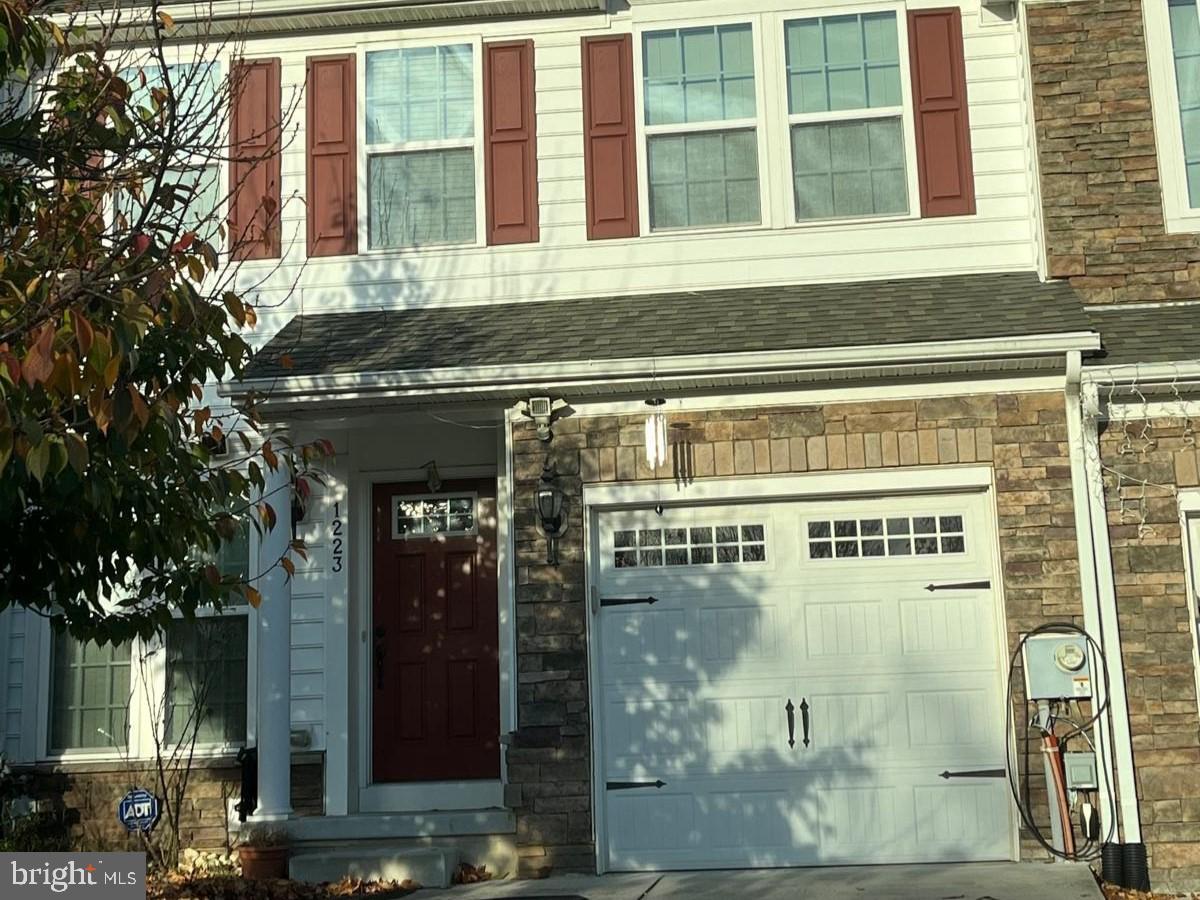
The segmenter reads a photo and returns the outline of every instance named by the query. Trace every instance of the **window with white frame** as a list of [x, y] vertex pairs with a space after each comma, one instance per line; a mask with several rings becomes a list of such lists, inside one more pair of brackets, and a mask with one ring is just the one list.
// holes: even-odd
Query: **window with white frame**
[[[176, 618], [167, 627], [165, 637], [166, 661], [166, 736], [170, 742], [187, 741], [194, 732], [198, 744], [240, 743], [245, 740], [247, 719], [247, 681], [249, 626], [248, 609], [244, 603], [232, 603], [217, 613], [202, 613], [191, 619]], [[218, 549], [214, 561], [222, 577], [234, 576], [244, 581], [250, 578], [250, 535], [248, 523], [243, 519], [237, 532]]]
[[130, 706], [131, 656], [129, 643], [102, 645], [78, 640], [65, 633], [55, 632], [51, 644], [50, 712], [49, 719], [49, 750], [53, 753], [82, 750], [116, 750], [127, 746], [128, 711]]
[[467, 44], [371, 51], [366, 54], [366, 126], [368, 246], [376, 249], [473, 242], [476, 238], [476, 151], [473, 47]]
[[801, 19], [785, 22], [788, 115], [790, 124], [795, 215], [798, 220], [898, 214], [908, 213], [901, 75], [896, 13], [891, 11]]
[[[157, 220], [168, 223], [180, 234], [193, 231], [206, 240], [217, 242], [223, 221], [220, 210], [223, 201], [221, 151], [225, 138], [222, 133], [225, 117], [221, 103], [221, 66], [216, 60], [204, 62], [173, 64], [163, 68], [155, 64], [123, 71], [122, 76], [131, 87], [130, 108], [153, 109], [153, 95], [169, 81], [174, 98], [178, 148], [162, 181], [162, 190], [170, 190], [171, 196], [161, 196], [157, 203], [162, 211], [154, 213]], [[149, 170], [139, 189], [126, 195], [128, 201], [120, 205], [119, 212], [134, 222], [148, 200], [147, 194], [156, 186]], [[147, 126], [152, 138], [162, 138], [166, 131], [158, 123]]]
[[175, 619], [168, 625], [166, 633], [166, 675], [167, 683], [166, 736], [171, 743], [189, 740], [193, 733], [200, 744], [240, 743], [245, 740], [247, 720], [247, 670], [248, 618], [244, 611], [226, 610], [219, 615], [199, 616], [194, 619]]
[[1200, 7], [1195, 0], [1168, 0], [1168, 11], [1181, 131], [1188, 207], [1200, 210]]
[[740, 23], [646, 32], [643, 36], [643, 79], [650, 222], [653, 230], [757, 223], [761, 222], [755, 60], [752, 25]]

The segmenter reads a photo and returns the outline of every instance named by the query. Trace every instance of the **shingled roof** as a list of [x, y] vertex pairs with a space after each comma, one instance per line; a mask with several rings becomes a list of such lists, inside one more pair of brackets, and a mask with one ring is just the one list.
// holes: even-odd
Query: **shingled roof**
[[[1092, 329], [1076, 295], [1064, 282], [1041, 282], [1034, 272], [829, 284], [816, 284], [418, 309], [366, 311], [296, 316], [259, 353], [246, 372], [246, 379], [433, 369], [482, 365], [549, 363], [578, 360], [609, 360], [717, 353], [817, 349], [1085, 332]], [[289, 368], [281, 363], [284, 353], [292, 360]]]
[[1102, 335], [1103, 353], [1088, 361], [1093, 365], [1109, 366], [1142, 363], [1200, 361], [1200, 302], [1176, 305], [1119, 304], [1101, 308], [1092, 307], [1087, 310], [1092, 327]]

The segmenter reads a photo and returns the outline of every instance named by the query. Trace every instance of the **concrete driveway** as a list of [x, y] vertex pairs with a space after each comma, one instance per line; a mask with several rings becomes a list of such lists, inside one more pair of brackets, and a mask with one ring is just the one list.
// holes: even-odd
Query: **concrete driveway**
[[1083, 864], [1027, 862], [853, 867], [606, 875], [602, 876], [562, 875], [539, 881], [502, 881], [451, 888], [447, 891], [423, 890], [412, 896], [424, 900], [520, 900], [531, 897], [543, 900], [795, 900], [1028, 900], [1047, 896], [1059, 900], [1097, 900], [1102, 896], [1089, 869]]

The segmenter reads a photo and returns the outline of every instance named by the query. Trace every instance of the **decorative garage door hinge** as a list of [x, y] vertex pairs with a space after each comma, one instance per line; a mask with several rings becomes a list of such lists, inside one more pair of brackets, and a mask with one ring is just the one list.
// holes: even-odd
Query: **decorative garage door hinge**
[[658, 599], [652, 596], [636, 598], [603, 598], [599, 601], [601, 607], [619, 606], [628, 605], [645, 604], [652, 605], [658, 602]]
[[648, 788], [662, 789], [666, 783], [660, 780], [653, 781], [612, 781], [606, 782], [605, 788], [609, 791]]
[[981, 580], [976, 581], [940, 584], [928, 584], [925, 589], [930, 592], [942, 590], [962, 590], [985, 589], [990, 588], [990, 580]]
[[1007, 775], [1007, 770], [1003, 768], [996, 769], [976, 770], [970, 770], [957, 772], [943, 771], [939, 777], [947, 780], [953, 778], [1005, 778]]

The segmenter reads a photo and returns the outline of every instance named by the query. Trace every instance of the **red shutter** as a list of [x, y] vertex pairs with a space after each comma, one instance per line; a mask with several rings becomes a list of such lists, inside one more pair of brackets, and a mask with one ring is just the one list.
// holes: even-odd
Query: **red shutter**
[[908, 24], [916, 129], [916, 141], [922, 215], [926, 217], [969, 215], [976, 213], [960, 10], [954, 7], [909, 11]]
[[536, 124], [534, 92], [534, 50], [532, 41], [485, 44], [484, 51], [485, 185], [488, 244], [536, 242], [539, 237], [536, 149]]
[[349, 255], [358, 253], [357, 222], [356, 69], [354, 55], [309, 57], [307, 62], [307, 243], [309, 256]]
[[229, 241], [232, 256], [236, 259], [278, 258], [281, 254], [280, 208], [281, 204], [281, 155], [280, 137], [281, 115], [280, 60], [276, 58], [236, 62], [231, 69], [232, 83], [230, 188]]
[[631, 35], [582, 38], [584, 143], [587, 214], [587, 233], [589, 239], [632, 237], [639, 233], [635, 139], [632, 40]]

